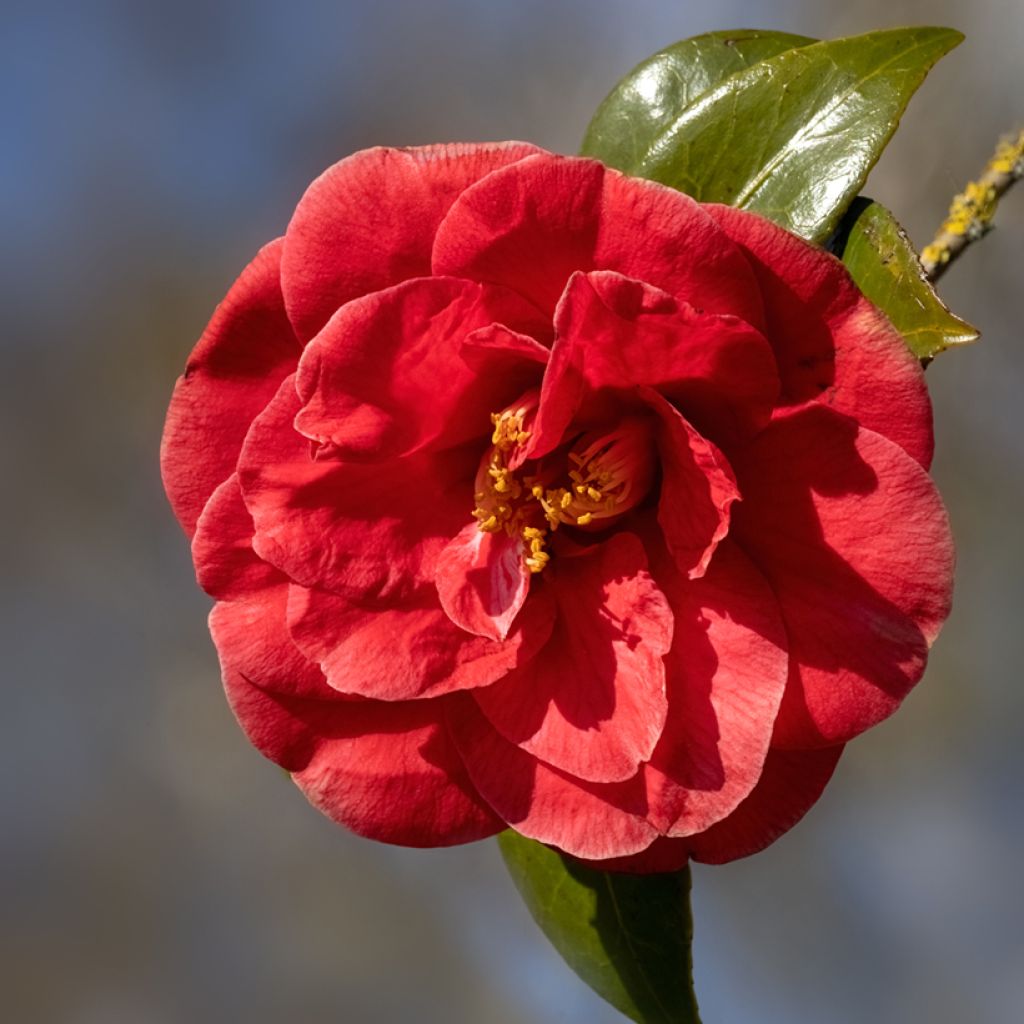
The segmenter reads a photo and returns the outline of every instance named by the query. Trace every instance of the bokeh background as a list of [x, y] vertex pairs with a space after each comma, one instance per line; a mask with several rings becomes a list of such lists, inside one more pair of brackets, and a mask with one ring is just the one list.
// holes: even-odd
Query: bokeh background
[[[998, 135], [1023, 121], [1024, 6], [1017, 0], [716, 0], [517, 0], [326, 2], [80, 0], [61, 4], [7, 0], [0, 24], [0, 288], [0, 422], [3, 712], [0, 716], [0, 956], [4, 1019], [19, 1024], [176, 1024], [180, 1022], [610, 1024], [621, 1019], [571, 976], [527, 917], [490, 844], [417, 853], [370, 844], [343, 833], [309, 808], [282, 774], [250, 749], [225, 706], [185, 543], [164, 504], [155, 461], [162, 416], [174, 377], [228, 283], [261, 243], [280, 233], [305, 185], [328, 164], [362, 146], [519, 137], [572, 153], [595, 104], [633, 63], [676, 39], [714, 28], [768, 27], [827, 37], [922, 21], [957, 26], [969, 37], [929, 78], [868, 186], [924, 244], [952, 195], [982, 164]], [[1021, 509], [1024, 492], [1024, 188], [1003, 202], [997, 231], [967, 255], [942, 284], [949, 303], [985, 331], [982, 344], [943, 356], [929, 372], [939, 426], [936, 471], [960, 541], [957, 604], [926, 679], [899, 715], [852, 746], [825, 798], [798, 829], [762, 855], [725, 868], [695, 868], [696, 969], [706, 1024], [1012, 1023], [1023, 1005], [1024, 722]]]

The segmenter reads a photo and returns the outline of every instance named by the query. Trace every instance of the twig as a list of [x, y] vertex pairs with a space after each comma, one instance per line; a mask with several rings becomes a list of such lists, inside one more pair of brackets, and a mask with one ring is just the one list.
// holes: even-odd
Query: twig
[[922, 250], [921, 261], [926, 275], [934, 283], [969, 245], [983, 236], [994, 227], [992, 223], [999, 200], [1012, 185], [1024, 175], [1024, 129], [1015, 138], [1009, 137], [1002, 139], [980, 178], [969, 183], [963, 192], [954, 197], [947, 218], [938, 231], [932, 243]]

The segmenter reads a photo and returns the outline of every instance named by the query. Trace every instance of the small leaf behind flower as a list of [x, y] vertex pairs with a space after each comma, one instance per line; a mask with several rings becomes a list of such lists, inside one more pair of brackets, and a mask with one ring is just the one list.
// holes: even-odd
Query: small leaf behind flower
[[733, 73], [685, 107], [667, 126], [662, 115], [651, 119], [656, 129], [644, 145], [629, 143], [635, 154], [625, 171], [684, 191], [700, 201], [725, 203], [758, 212], [803, 237], [819, 242], [829, 237], [891, 137], [908, 102], [934, 63], [964, 38], [952, 29], [920, 27], [882, 31], [792, 48]]
[[640, 63], [619, 82], [598, 108], [588, 127], [581, 150], [582, 155], [594, 157], [626, 173], [637, 174], [635, 168], [656, 138], [670, 127], [682, 111], [734, 73], [787, 50], [814, 42], [810, 38], [787, 33], [757, 30], [738, 30], [713, 32], [683, 40], [657, 53]]
[[880, 204], [860, 197], [851, 207], [841, 226], [839, 245], [841, 257], [857, 284], [867, 297], [884, 311], [918, 359], [928, 360], [951, 346], [970, 342], [979, 338], [979, 332], [947, 309], [924, 274], [917, 254], [906, 235], [891, 213]]
[[497, 838], [510, 875], [534, 919], [567, 963], [591, 988], [637, 1024], [700, 1024], [692, 983], [692, 920], [689, 901], [690, 870], [665, 874], [633, 875], [592, 870], [541, 844], [525, 838], [510, 829]]

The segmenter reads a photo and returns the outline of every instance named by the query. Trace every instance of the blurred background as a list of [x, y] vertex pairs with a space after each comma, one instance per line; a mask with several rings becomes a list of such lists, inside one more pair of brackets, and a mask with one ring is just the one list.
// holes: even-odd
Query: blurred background
[[[0, 29], [0, 163], [1, 283], [0, 462], [5, 493], [0, 544], [4, 709], [0, 719], [0, 954], [5, 1019], [20, 1024], [203, 1024], [207, 1022], [609, 1024], [622, 1020], [572, 977], [525, 914], [491, 843], [424, 853], [377, 846], [344, 833], [308, 807], [281, 772], [251, 750], [226, 708], [186, 545], [163, 499], [157, 471], [158, 436], [172, 383], [217, 301], [260, 244], [281, 233], [304, 186], [330, 162], [365, 146], [517, 137], [573, 153], [594, 106], [632, 64], [676, 39], [716, 28], [763, 27], [829, 37], [911, 22], [955, 25], [969, 36], [929, 77], [866, 190], [892, 208], [920, 246], [929, 239], [952, 194], [981, 168], [998, 136], [1023, 122], [1024, 5], [1017, 0], [632, 0], [322, 2], [85, 0], [60, 4], [7, 0]], [[1024, 185], [1003, 202], [996, 232], [970, 252], [942, 282], [946, 300], [985, 334], [980, 345], [942, 356], [930, 370], [939, 438], [935, 473], [949, 505], [960, 547], [956, 607], [925, 680], [897, 716], [851, 747], [823, 800], [797, 830], [754, 859], [695, 871], [696, 971], [705, 1024], [952, 1024], [1018, 1021], [1023, 995], [1024, 748], [1022, 499], [1024, 495]]]

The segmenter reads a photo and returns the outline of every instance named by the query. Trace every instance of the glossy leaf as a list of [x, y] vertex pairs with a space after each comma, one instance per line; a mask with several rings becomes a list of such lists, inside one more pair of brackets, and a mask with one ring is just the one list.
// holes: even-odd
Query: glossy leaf
[[627, 173], [636, 173], [635, 168], [655, 138], [670, 127], [680, 113], [706, 92], [734, 73], [787, 50], [813, 42], [810, 38], [787, 33], [757, 30], [711, 32], [681, 41], [655, 54], [638, 65], [621, 80], [601, 104], [588, 126], [581, 152]]
[[852, 205], [842, 225], [841, 258], [865, 295], [881, 308], [904, 337], [911, 350], [921, 359], [930, 359], [948, 347], [977, 340], [979, 332], [947, 309], [924, 274], [917, 254], [906, 235], [891, 213], [880, 204], [861, 197]]
[[656, 180], [705, 201], [725, 203], [759, 212], [794, 232], [817, 242], [829, 237], [892, 134], [907, 103], [935, 62], [964, 38], [952, 29], [922, 27], [882, 31], [790, 49], [731, 75], [683, 110], [667, 128], [653, 136], [628, 170], [632, 174]]
[[606, 1000], [638, 1024], [700, 1024], [692, 984], [692, 921], [689, 902], [690, 870], [665, 874], [637, 875], [603, 872], [587, 868], [558, 852], [509, 830], [499, 836], [499, 845], [510, 874], [535, 921], [576, 974]]

